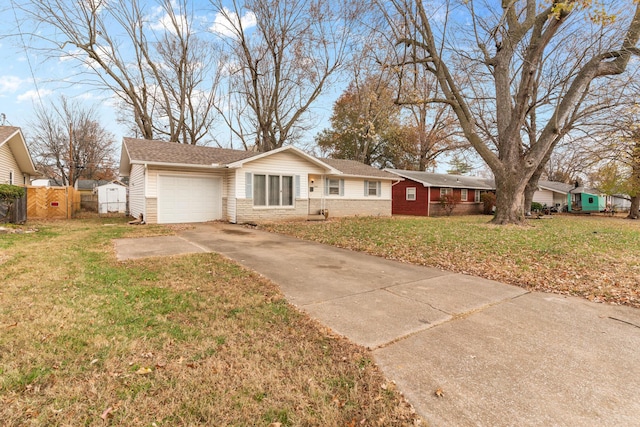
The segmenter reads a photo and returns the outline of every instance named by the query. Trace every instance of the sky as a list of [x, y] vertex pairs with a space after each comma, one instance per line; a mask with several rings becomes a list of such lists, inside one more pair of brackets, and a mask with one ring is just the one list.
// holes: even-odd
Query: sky
[[[43, 106], [48, 107], [53, 103], [58, 103], [61, 96], [96, 109], [101, 125], [115, 136], [117, 151], [115, 162], [119, 160], [122, 137], [136, 137], [123, 125], [118, 123], [116, 103], [113, 93], [96, 90], [95, 86], [81, 82], [76, 73], [84, 67], [72, 56], [78, 51], [69, 44], [65, 50], [69, 55], [62, 58], [47, 58], [42, 50], [31, 48], [38, 45], [38, 39], [32, 36], [30, 25], [15, 5], [20, 1], [25, 1], [28, 5], [30, 0], [4, 0], [0, 5], [0, 58], [4, 59], [0, 71], [0, 124], [21, 127], [29, 144], [29, 126], [34, 120], [35, 111]], [[322, 130], [329, 127], [333, 104], [346, 88], [348, 81], [340, 81], [324, 89], [323, 93], [311, 107], [309, 114], [314, 125], [297, 144], [300, 148], [307, 149], [315, 146], [314, 137]], [[224, 20], [213, 12], [208, 0], [189, 0], [198, 9], [195, 13], [200, 31], [214, 31], [223, 36], [228, 36]], [[159, 9], [149, 8], [145, 9], [149, 16], [149, 26], [157, 32], [165, 28], [166, 14]], [[221, 118], [213, 131], [220, 146], [229, 147], [232, 134]], [[439, 160], [436, 171], [443, 173], [450, 167], [449, 160], [446, 156]], [[256, 24], [249, 12], [241, 17], [245, 29], [249, 29]], [[240, 148], [236, 137], [231, 148]], [[42, 34], [47, 31], [41, 28], [35, 33]]]
[[[20, 11], [13, 7], [16, 0], [11, 0], [0, 6], [0, 56], [3, 60], [3, 64], [0, 68], [0, 124], [21, 127], [28, 140], [30, 123], [34, 117], [34, 112], [38, 107], [47, 106], [58, 100], [61, 95], [89, 106], [96, 107], [102, 125], [115, 135], [118, 147], [123, 137], [131, 136], [127, 128], [117, 122], [113, 94], [99, 91], [94, 87], [70, 78], [79, 68], [78, 62], [70, 58], [62, 59], [45, 57], [42, 52], [29, 48], [38, 42], [29, 35], [29, 24], [24, 22]], [[312, 144], [314, 135], [327, 126], [333, 103], [344, 88], [343, 84], [330, 88], [314, 105], [312, 111], [316, 125], [304, 139], [303, 145]], [[203, 12], [199, 17], [202, 29], [214, 29], [219, 33], [225, 36], [225, 25], [221, 18], [211, 12]], [[157, 30], [162, 28], [166, 17], [161, 13], [149, 9], [153, 19], [150, 26]], [[242, 17], [245, 28], [250, 28], [256, 24], [249, 14]], [[218, 127], [220, 135], [229, 134], [229, 130], [222, 123]], [[226, 138], [221, 138], [220, 142], [224, 144]], [[193, 0], [197, 3], [201, 0]]]

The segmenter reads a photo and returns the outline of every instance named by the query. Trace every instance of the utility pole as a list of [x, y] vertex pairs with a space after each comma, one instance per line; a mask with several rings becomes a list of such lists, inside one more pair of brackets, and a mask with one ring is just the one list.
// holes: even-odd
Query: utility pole
[[69, 186], [73, 186], [73, 167], [74, 169], [73, 162], [73, 137], [72, 124], [70, 121], [69, 126], [69, 172], [68, 176], [69, 180]]

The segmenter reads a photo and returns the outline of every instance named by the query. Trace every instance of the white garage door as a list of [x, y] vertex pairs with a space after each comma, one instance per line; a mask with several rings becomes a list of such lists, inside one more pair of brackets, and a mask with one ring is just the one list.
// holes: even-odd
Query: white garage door
[[158, 223], [173, 223], [202, 222], [222, 219], [222, 179], [218, 177], [201, 177], [158, 175]]

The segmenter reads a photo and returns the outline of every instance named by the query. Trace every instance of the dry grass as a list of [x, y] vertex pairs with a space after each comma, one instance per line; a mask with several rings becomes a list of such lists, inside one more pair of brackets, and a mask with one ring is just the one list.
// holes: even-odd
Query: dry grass
[[118, 263], [115, 259], [111, 238], [172, 233], [170, 228], [158, 226], [128, 226], [120, 219], [83, 219], [35, 224], [37, 233], [5, 235], [0, 240], [0, 256], [3, 260], [0, 287], [0, 426], [37, 425], [75, 426], [79, 425], [168, 426], [184, 425], [283, 426], [412, 425], [419, 421], [409, 405], [372, 363], [369, 352], [330, 333], [290, 306], [272, 283], [212, 253]]
[[485, 216], [430, 218], [401, 217], [387, 218], [360, 218], [338, 219], [322, 223], [300, 222], [265, 224], [265, 229], [401, 261], [479, 276], [520, 286], [533, 290], [583, 296], [593, 301], [623, 304], [640, 307], [640, 222], [621, 218], [556, 215], [552, 219], [530, 220], [527, 226], [493, 226], [488, 224], [489, 218]]

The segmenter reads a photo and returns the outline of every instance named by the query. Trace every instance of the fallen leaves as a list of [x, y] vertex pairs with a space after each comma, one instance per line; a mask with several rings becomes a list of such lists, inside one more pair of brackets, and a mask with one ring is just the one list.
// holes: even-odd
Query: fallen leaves
[[139, 375], [147, 375], [153, 372], [153, 371], [151, 368], [147, 367], [140, 367], [135, 373]]
[[[321, 223], [305, 222], [270, 223], [264, 226], [268, 230], [399, 261], [490, 279], [532, 290], [584, 297], [592, 301], [640, 307], [640, 229], [638, 223], [601, 217], [585, 218], [557, 215], [553, 220], [527, 227], [505, 227], [488, 225], [488, 217], [480, 216], [437, 218], [343, 218]], [[599, 230], [594, 241], [593, 227]]]

